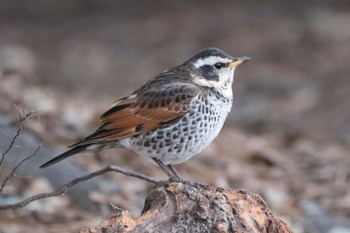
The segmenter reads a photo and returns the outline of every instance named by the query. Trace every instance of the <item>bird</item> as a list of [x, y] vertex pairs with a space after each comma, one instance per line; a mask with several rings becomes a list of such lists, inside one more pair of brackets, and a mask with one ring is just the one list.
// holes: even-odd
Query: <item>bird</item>
[[100, 118], [101, 123], [97, 130], [82, 140], [70, 146], [67, 151], [57, 156], [40, 166], [40, 168], [45, 168], [76, 154], [85, 151], [94, 152], [109, 148], [127, 148], [132, 150], [149, 160], [159, 165], [169, 178], [174, 181], [182, 181], [181, 177], [173, 165], [182, 163], [199, 153], [210, 144], [219, 134], [232, 107], [233, 99], [232, 85], [234, 78], [234, 73], [237, 66], [251, 59], [245, 56], [233, 57], [217, 48], [206, 48], [176, 67], [165, 70], [148, 81], [142, 86], [130, 94], [116, 101]]

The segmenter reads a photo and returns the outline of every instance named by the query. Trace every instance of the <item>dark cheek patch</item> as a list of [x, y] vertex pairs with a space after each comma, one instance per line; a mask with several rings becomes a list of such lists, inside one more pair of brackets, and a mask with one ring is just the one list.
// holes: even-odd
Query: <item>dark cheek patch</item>
[[202, 77], [208, 80], [219, 81], [219, 77], [217, 73], [216, 72], [215, 68], [209, 65], [205, 65], [201, 67], [200, 68], [200, 72]]

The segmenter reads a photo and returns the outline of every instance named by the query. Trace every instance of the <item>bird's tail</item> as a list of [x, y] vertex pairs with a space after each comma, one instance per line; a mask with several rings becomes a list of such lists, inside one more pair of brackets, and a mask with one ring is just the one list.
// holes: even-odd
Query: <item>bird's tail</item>
[[40, 166], [40, 168], [43, 168], [48, 167], [56, 163], [82, 151], [87, 150], [85, 149], [89, 146], [85, 145], [81, 145], [83, 146], [76, 146], [61, 154], [52, 159]]

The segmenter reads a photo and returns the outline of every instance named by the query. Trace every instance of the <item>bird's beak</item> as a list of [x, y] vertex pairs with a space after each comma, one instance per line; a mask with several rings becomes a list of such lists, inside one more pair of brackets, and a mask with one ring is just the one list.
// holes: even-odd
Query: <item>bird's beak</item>
[[229, 64], [230, 69], [231, 68], [234, 68], [241, 64], [242, 63], [243, 63], [251, 59], [252, 58], [244, 56], [242, 57], [235, 58], [233, 62]]

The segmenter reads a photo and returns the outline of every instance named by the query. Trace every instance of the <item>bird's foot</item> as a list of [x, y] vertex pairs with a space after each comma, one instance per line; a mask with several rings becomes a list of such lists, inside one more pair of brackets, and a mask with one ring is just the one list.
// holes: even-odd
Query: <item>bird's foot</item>
[[169, 177], [168, 182], [171, 183], [173, 182], [178, 183], [184, 183], [188, 181], [186, 181], [181, 178], [176, 176], [171, 176], [173, 177]]
[[174, 176], [171, 177], [170, 176], [168, 180], [163, 180], [158, 182], [159, 185], [169, 185], [171, 183], [183, 183], [185, 185], [191, 186], [197, 189], [203, 189], [209, 186], [202, 184], [189, 181], [181, 179], [181, 178]]
[[188, 181], [183, 181], [182, 183], [186, 184], [187, 185], [191, 186], [197, 189], [203, 189], [209, 186], [202, 184], [194, 182]]
[[175, 176], [169, 176], [169, 179], [167, 180], [159, 180], [161, 181], [157, 182], [157, 185], [169, 185], [171, 183], [183, 183], [187, 182], [180, 178]]

